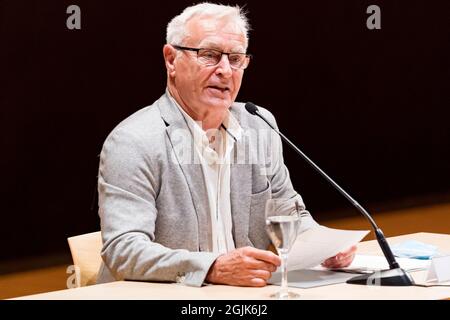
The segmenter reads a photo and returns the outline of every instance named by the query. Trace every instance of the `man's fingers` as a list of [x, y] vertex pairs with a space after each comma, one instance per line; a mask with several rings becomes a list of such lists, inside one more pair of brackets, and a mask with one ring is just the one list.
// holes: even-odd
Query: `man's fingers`
[[266, 281], [260, 278], [253, 278], [252, 280], [251, 278], [250, 285], [257, 287], [262, 287], [266, 285], [267, 284]]
[[270, 278], [272, 273], [277, 268], [276, 264], [279, 264], [279, 257], [270, 252], [249, 247], [236, 249], [220, 256], [216, 260], [212, 265], [207, 277], [207, 281], [212, 283], [238, 285], [241, 286], [252, 286], [261, 287], [267, 285], [266, 281]]
[[330, 268], [332, 265], [333, 264], [332, 259], [336, 259], [334, 257], [332, 258], [330, 258], [324, 261], [322, 264], [323, 267]]
[[274, 264], [270, 263], [260, 260], [258, 260], [252, 257], [248, 257], [247, 260], [248, 258], [247, 262], [248, 268], [253, 269], [255, 269], [266, 270], [270, 272], [274, 272], [275, 271], [277, 267]]
[[357, 250], [356, 246], [352, 246], [350, 249], [345, 252], [344, 252], [339, 256], [338, 257], [337, 261], [340, 266], [341, 267], [345, 267], [351, 264], [355, 256], [356, 250]]
[[270, 279], [271, 275], [271, 272], [264, 270], [253, 270], [251, 274], [252, 278], [250, 282], [252, 285], [257, 286], [264, 286], [267, 284], [267, 280]]
[[348, 249], [344, 251], [339, 253], [335, 256], [327, 259], [322, 263], [323, 266], [329, 268], [338, 268], [345, 267], [349, 265], [350, 265], [354, 258], [355, 254], [357, 250], [357, 246], [353, 246]]
[[348, 250], [346, 250], [340, 253], [340, 255], [342, 255], [346, 257], [353, 255], [357, 251], [357, 247], [355, 246], [350, 247]]
[[347, 256], [342, 255], [344, 254], [339, 254], [336, 256], [328, 259], [324, 261], [322, 265], [325, 267], [330, 268], [339, 268], [346, 267], [350, 265], [354, 258], [354, 254], [351, 254]]
[[266, 281], [271, 277], [271, 272], [264, 270], [253, 270], [252, 275], [256, 278], [260, 278]]
[[339, 261], [339, 267], [345, 267], [349, 266], [352, 262], [354, 258], [354, 255], [353, 254], [349, 256], [344, 259]]
[[270, 263], [276, 266], [280, 266], [281, 264], [281, 259], [271, 251], [263, 250], [258, 249], [250, 247], [246, 247], [244, 252], [245, 254], [254, 258], [260, 260]]

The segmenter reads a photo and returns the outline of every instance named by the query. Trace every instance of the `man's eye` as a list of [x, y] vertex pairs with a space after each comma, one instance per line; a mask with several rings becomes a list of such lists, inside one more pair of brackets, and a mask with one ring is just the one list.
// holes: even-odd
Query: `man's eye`
[[230, 63], [237, 63], [241, 61], [242, 60], [242, 56], [240, 55], [229, 55], [229, 59]]
[[213, 51], [203, 51], [201, 54], [202, 57], [209, 59], [215, 59], [218, 55], [219, 54]]

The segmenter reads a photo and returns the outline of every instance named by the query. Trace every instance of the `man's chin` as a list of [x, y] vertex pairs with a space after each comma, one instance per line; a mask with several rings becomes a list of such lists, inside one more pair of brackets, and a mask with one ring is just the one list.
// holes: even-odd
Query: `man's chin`
[[214, 99], [209, 99], [206, 101], [205, 102], [208, 107], [216, 110], [224, 109], [228, 109], [231, 106], [232, 102], [231, 100], [227, 99], [216, 99], [212, 98]]

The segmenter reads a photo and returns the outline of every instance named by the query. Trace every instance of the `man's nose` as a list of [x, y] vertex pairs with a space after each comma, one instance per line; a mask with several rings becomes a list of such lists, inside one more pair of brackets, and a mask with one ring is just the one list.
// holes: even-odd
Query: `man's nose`
[[233, 71], [229, 62], [228, 55], [224, 54], [223, 54], [217, 66], [216, 73], [221, 74], [225, 77], [231, 77]]

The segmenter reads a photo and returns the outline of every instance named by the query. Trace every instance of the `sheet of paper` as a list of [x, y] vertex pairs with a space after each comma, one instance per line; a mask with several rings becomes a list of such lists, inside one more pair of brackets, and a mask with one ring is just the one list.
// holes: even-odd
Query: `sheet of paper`
[[[354, 259], [352, 263], [349, 267], [339, 269], [337, 270], [357, 273], [370, 273], [381, 270], [389, 269], [389, 266], [384, 256], [362, 255], [357, 254]], [[413, 271], [426, 270], [430, 264], [430, 260], [424, 260], [404, 258], [396, 258], [397, 262], [399, 263], [400, 267], [407, 271]], [[314, 268], [316, 270], [327, 270], [319, 266]]]
[[[385, 257], [383, 256], [360, 255], [356, 255], [354, 260], [349, 267], [343, 269], [349, 269], [356, 268], [372, 270], [382, 270], [389, 269], [388, 263]], [[424, 270], [428, 268], [430, 261], [428, 260], [413, 259], [405, 258], [396, 258], [396, 261], [399, 263], [400, 267], [407, 271], [411, 271]]]
[[426, 278], [426, 282], [435, 282], [435, 281], [439, 283], [442, 282], [450, 281], [450, 255], [446, 256], [432, 258], [430, 267]]
[[333, 229], [322, 226], [316, 226], [298, 235], [297, 239], [292, 248], [289, 254], [288, 261], [288, 270], [294, 270], [311, 268], [321, 263], [328, 258], [335, 256], [338, 253], [347, 249], [361, 241], [369, 232], [368, 230], [357, 231]]

